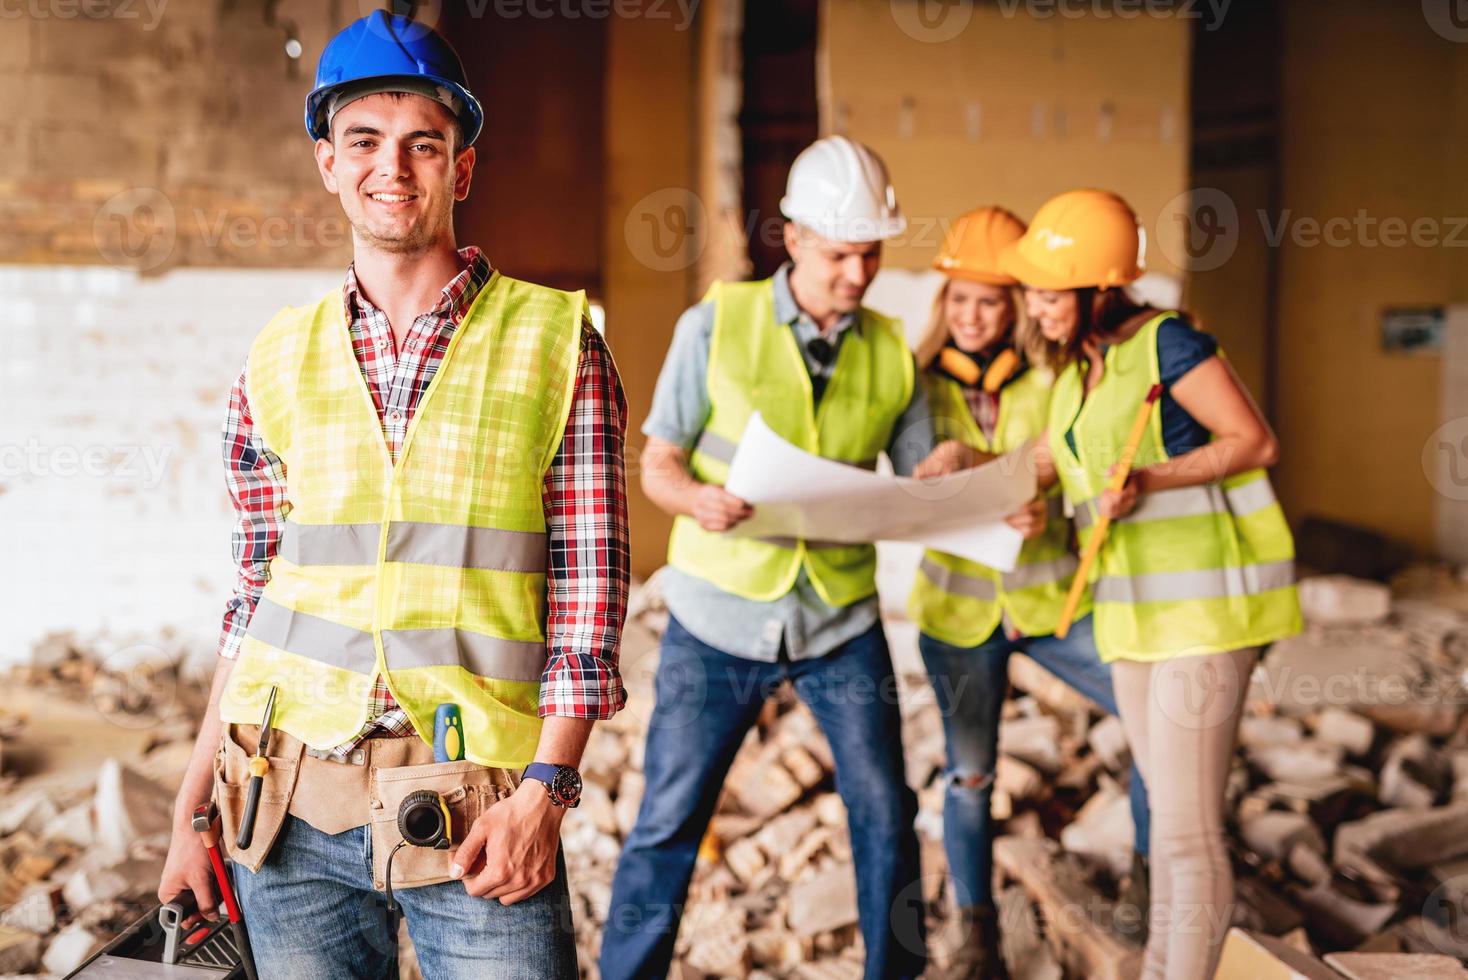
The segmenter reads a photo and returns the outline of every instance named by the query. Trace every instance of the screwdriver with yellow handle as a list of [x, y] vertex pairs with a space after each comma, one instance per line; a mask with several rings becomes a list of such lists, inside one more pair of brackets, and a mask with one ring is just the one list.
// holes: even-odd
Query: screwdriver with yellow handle
[[[1101, 514], [1095, 523], [1074, 575], [1055, 634], [1059, 638], [1065, 638], [1071, 626], [1081, 598], [1088, 584], [1089, 574], [1109, 529], [1111, 518]], [[1131, 471], [1133, 461], [1148, 423], [1152, 408], [1164, 389], [1161, 384], [1153, 384], [1139, 408], [1117, 464], [1112, 469], [1106, 488], [1116, 493], [1123, 489]]]
[[258, 739], [256, 752], [249, 762], [250, 780], [235, 845], [241, 850], [247, 850], [251, 845], [264, 777], [271, 767], [267, 755], [271, 739], [273, 712], [278, 687], [272, 685], [266, 705]]

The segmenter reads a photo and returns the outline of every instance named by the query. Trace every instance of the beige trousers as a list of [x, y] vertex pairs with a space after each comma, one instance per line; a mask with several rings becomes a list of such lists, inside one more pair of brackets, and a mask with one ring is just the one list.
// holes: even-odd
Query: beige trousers
[[1224, 653], [1176, 657], [1162, 662], [1116, 661], [1112, 663], [1114, 689], [1121, 721], [1148, 789], [1152, 815], [1150, 850], [1151, 923], [1143, 976], [1147, 980], [1205, 980], [1212, 977], [1234, 907], [1233, 878], [1225, 843], [1224, 795], [1244, 699], [1258, 648], [1248, 648]]

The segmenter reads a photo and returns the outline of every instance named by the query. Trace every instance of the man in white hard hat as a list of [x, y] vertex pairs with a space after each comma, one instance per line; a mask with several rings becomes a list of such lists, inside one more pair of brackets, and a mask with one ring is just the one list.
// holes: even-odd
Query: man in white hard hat
[[[885, 451], [899, 473], [909, 473], [933, 448], [931, 421], [899, 323], [860, 305], [880, 263], [881, 241], [905, 228], [884, 164], [870, 149], [843, 137], [830, 137], [802, 151], [792, 168], [783, 201], [785, 245], [792, 259], [767, 281], [717, 284], [680, 318], [645, 427], [642, 488], [675, 519], [663, 582], [671, 617], [663, 642], [645, 757], [646, 792], [616, 874], [600, 959], [604, 979], [663, 977], [667, 973], [691, 872], [731, 761], [773, 689], [789, 680], [825, 732], [848, 817], [868, 977], [917, 977], [925, 965], [914, 795], [905, 782], [896, 684], [877, 609], [874, 547], [795, 539], [759, 539], [725, 534], [753, 511], [721, 487], [745, 423], [756, 410], [781, 437], [813, 453], [868, 468]], [[784, 770], [770, 784], [794, 785]]]

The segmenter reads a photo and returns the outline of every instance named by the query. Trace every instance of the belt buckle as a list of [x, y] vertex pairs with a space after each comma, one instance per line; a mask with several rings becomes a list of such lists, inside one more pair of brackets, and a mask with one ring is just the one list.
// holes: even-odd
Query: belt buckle
[[344, 757], [338, 757], [333, 755], [330, 749], [317, 749], [307, 745], [304, 750], [305, 754], [317, 759], [343, 765], [364, 765], [366, 760], [366, 749], [358, 747], [354, 749]]

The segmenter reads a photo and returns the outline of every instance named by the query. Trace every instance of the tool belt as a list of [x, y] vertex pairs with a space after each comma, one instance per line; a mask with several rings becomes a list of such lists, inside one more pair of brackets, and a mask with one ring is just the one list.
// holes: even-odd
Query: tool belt
[[401, 839], [397, 823], [399, 805], [410, 792], [429, 789], [443, 796], [451, 817], [451, 845], [446, 851], [408, 845], [399, 852], [393, 864], [393, 888], [409, 888], [451, 880], [448, 871], [455, 853], [473, 822], [493, 804], [511, 795], [521, 782], [521, 772], [487, 767], [465, 760], [435, 764], [431, 746], [418, 737], [367, 738], [341, 762], [278, 729], [273, 731], [251, 847], [241, 850], [235, 844], [250, 777], [248, 766], [258, 744], [259, 726], [225, 723], [214, 763], [214, 791], [224, 829], [222, 839], [233, 861], [256, 873], [265, 861], [289, 813], [328, 835], [370, 824], [373, 886], [380, 891], [385, 887], [385, 862], [390, 851]]

